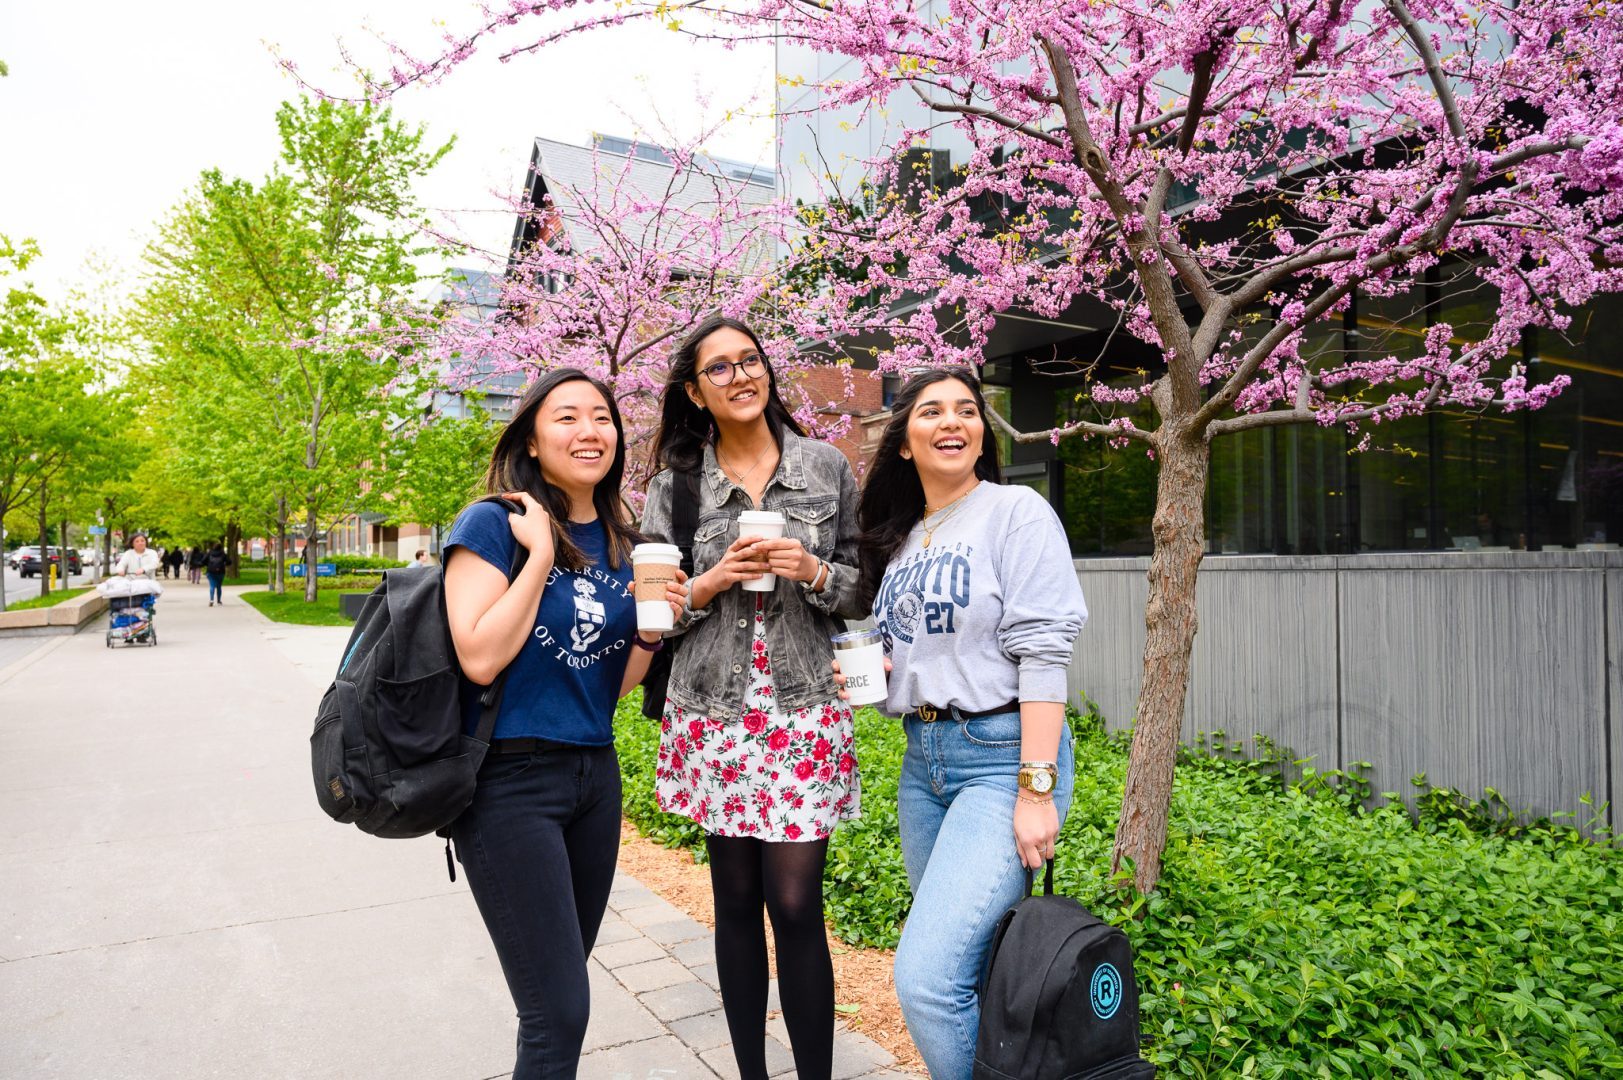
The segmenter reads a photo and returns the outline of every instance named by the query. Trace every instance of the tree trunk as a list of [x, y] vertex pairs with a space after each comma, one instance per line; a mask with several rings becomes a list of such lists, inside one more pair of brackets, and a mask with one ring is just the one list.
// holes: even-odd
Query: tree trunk
[[1113, 875], [1130, 859], [1137, 890], [1149, 893], [1159, 880], [1166, 837], [1174, 768], [1186, 698], [1191, 654], [1196, 628], [1196, 579], [1204, 548], [1204, 505], [1210, 448], [1204, 440], [1168, 431], [1160, 441], [1157, 508], [1153, 521], [1154, 548], [1149, 569], [1146, 639], [1139, 706], [1112, 860]]
[[41, 581], [39, 596], [43, 598], [50, 593], [50, 548], [48, 544], [48, 494], [46, 482], [42, 481], [40, 486], [38, 523], [39, 533], [39, 573]]
[[306, 530], [307, 539], [305, 549], [305, 601], [313, 603], [317, 600], [316, 557], [317, 517], [313, 509], [307, 511]]
[[241, 528], [235, 521], [228, 524], [226, 540], [226, 553], [229, 561], [228, 576], [235, 578], [240, 578], [240, 558]]
[[[5, 612], [7, 605], [5, 586], [5, 567], [0, 564], [0, 612]], [[3, 523], [10, 506], [0, 501], [0, 523]], [[0, 562], [4, 562], [5, 558], [4, 544], [0, 541]]]
[[275, 592], [280, 595], [286, 592], [286, 561], [288, 530], [288, 511], [286, 497], [278, 498], [277, 539], [277, 550], [278, 554], [273, 574]]
[[69, 520], [65, 518], [59, 522], [59, 543], [62, 548], [61, 563], [61, 571], [64, 585], [70, 585], [72, 574], [70, 549], [68, 545], [69, 527]]

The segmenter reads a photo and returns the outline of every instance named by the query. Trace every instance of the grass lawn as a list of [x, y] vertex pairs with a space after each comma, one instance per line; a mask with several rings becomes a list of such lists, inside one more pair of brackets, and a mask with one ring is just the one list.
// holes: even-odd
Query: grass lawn
[[253, 566], [243, 565], [240, 576], [236, 577], [227, 576], [224, 580], [225, 585], [264, 585], [268, 584], [270, 569], [265, 566]]
[[8, 604], [6, 609], [11, 611], [26, 610], [50, 607], [93, 590], [89, 587], [69, 589], [59, 589], [42, 598], [36, 597], [31, 599]]
[[341, 615], [338, 608], [338, 598], [342, 593], [336, 590], [321, 590], [314, 604], [304, 601], [303, 590], [299, 589], [279, 595], [265, 591], [251, 591], [238, 594], [247, 602], [273, 621], [306, 625], [350, 626], [352, 622]]

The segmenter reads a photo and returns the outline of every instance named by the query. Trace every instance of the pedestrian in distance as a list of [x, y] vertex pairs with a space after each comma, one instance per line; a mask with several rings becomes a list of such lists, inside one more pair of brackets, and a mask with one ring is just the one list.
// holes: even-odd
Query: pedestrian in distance
[[177, 582], [181, 575], [181, 570], [185, 562], [185, 554], [183, 549], [178, 546], [167, 551], [164, 557], [167, 565]]
[[895, 986], [908, 1028], [933, 1080], [971, 1080], [980, 1014], [978, 987], [997, 921], [1025, 892], [1025, 872], [1049, 860], [1073, 791], [1074, 762], [1064, 710], [1072, 645], [1087, 616], [1063, 527], [1048, 502], [1026, 486], [1003, 486], [981, 386], [967, 370], [938, 368], [916, 375], [898, 392], [860, 503], [862, 585], [891, 664], [887, 712], [902, 716], [907, 740], [898, 793], [899, 838], [914, 901], [895, 956]]
[[838, 822], [859, 814], [860, 790], [850, 709], [838, 700], [830, 665], [838, 618], [858, 616], [856, 486], [849, 464], [837, 448], [808, 438], [780, 399], [771, 366], [754, 332], [742, 322], [716, 316], [698, 326], [675, 354], [662, 400], [662, 423], [654, 448], [661, 470], [650, 483], [642, 529], [652, 541], [680, 543], [673, 530], [675, 499], [698, 499], [692, 543], [694, 575], [688, 605], [672, 632], [683, 640], [674, 657], [662, 723], [655, 789], [661, 809], [688, 817], [704, 828], [714, 896], [718, 978], [735, 1060], [742, 1080], [766, 1080], [765, 1029], [769, 982], [763, 905], [772, 922], [784, 1018], [800, 1080], [828, 1080], [832, 1070], [834, 986], [823, 915], [823, 878], [829, 839]]
[[160, 568], [161, 562], [158, 552], [148, 547], [145, 534], [137, 533], [131, 539], [131, 547], [123, 552], [115, 564], [113, 571], [114, 576], [155, 578]]
[[194, 544], [188, 553], [187, 558], [188, 577], [189, 583], [194, 584], [200, 583], [204, 563], [205, 553], [201, 545]]
[[429, 552], [425, 549], [419, 549], [416, 553], [414, 559], [414, 565], [421, 567], [430, 567], [434, 565], [433, 560]]
[[[638, 685], [662, 642], [659, 632], [638, 633], [630, 551], [637, 538], [621, 499], [626, 453], [621, 418], [609, 389], [575, 368], [548, 372], [529, 388], [499, 436], [486, 477], [486, 492], [512, 498], [524, 511], [513, 515], [488, 502], [475, 503], [458, 517], [447, 540], [444, 591], [452, 641], [465, 679], [464, 718], [470, 733], [478, 725], [480, 690], [507, 671], [489, 752], [480, 771], [473, 801], [451, 826], [451, 835], [518, 1010], [516, 1080], [575, 1077], [589, 1014], [588, 959], [605, 912], [620, 846], [621, 782], [611, 727], [616, 701]], [[679, 580], [666, 587], [673, 613], [683, 608], [687, 589]], [[510, 576], [520, 548], [528, 553], [520, 572]]]
[[209, 606], [223, 605], [223, 582], [229, 562], [229, 558], [220, 542], [215, 542], [204, 556], [203, 568], [207, 576], [209, 595]]

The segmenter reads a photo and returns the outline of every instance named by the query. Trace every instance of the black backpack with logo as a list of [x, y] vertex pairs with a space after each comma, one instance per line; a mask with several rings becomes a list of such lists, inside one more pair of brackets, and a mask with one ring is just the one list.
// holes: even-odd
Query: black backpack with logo
[[[499, 709], [505, 672], [481, 693], [481, 715], [474, 736], [464, 734], [460, 696], [463, 677], [451, 642], [441, 568], [409, 567], [385, 572], [383, 581], [367, 598], [344, 651], [338, 674], [321, 701], [311, 738], [312, 772], [319, 803], [331, 818], [384, 838], [415, 838], [447, 827], [470, 803]], [[510, 578], [520, 572], [528, 553], [520, 544]], [[485, 499], [518, 514], [523, 510], [505, 498]]]
[[1032, 873], [1027, 870], [1027, 896], [1002, 916], [995, 931], [981, 993], [982, 1008], [973, 1072], [974, 1080], [1148, 1080], [1156, 1075], [1155, 1066], [1141, 1059], [1138, 996], [1130, 944], [1120, 930], [1100, 920], [1074, 899], [1053, 895], [1053, 863], [1048, 862], [1045, 874], [1045, 896], [1032, 896]]

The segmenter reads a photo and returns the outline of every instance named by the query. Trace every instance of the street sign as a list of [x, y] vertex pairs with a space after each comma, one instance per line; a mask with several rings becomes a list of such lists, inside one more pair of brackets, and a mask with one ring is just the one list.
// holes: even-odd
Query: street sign
[[93, 525], [88, 528], [88, 534], [98, 536], [107, 534], [107, 527], [102, 525]]
[[[336, 564], [328, 563], [317, 563], [316, 568], [318, 577], [332, 577], [337, 575]], [[289, 569], [289, 574], [294, 577], [305, 577], [305, 564], [301, 562], [292, 565]]]

